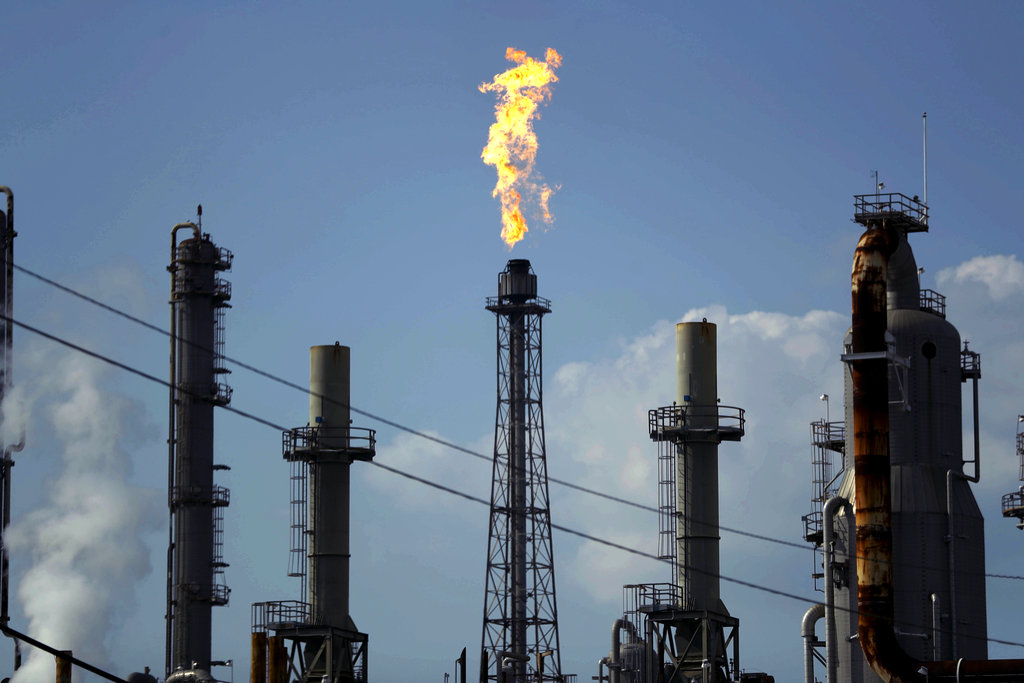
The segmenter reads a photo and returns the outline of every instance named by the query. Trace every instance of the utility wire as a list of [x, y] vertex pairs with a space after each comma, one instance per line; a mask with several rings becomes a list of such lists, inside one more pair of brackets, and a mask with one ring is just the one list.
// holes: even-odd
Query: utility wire
[[[167, 337], [171, 337], [170, 332], [160, 327], [15, 263], [13, 267], [20, 272], [70, 295]], [[466, 447], [350, 405], [345, 406], [355, 413], [402, 431], [487, 462], [492, 462], [492, 457]], [[549, 482], [603, 499], [656, 514], [662, 513], [658, 508], [576, 484], [556, 477], [548, 476]], [[309, 388], [305, 387], [243, 361], [224, 355], [219, 355], [223, 360], [284, 386], [309, 395]], [[775, 544], [795, 548], [805, 552], [816, 548], [811, 546], [731, 527], [720, 525], [720, 531]], [[1024, 580], [1024, 576], [985, 574], [986, 577], [1013, 580]], [[193, 342], [184, 340], [193, 347], [211, 353], [215, 351]], [[318, 396], [323, 400], [340, 405], [344, 404], [330, 397]], [[242, 412], [228, 406], [223, 406], [228, 410], [237, 414]], [[124, 369], [137, 374], [141, 372], [125, 366]], [[51, 335], [41, 334], [54, 341], [60, 341]], [[169, 388], [169, 382], [156, 380]], [[97, 356], [83, 349], [77, 349], [87, 354]]]
[[[33, 333], [59, 344], [163, 386], [170, 387], [170, 383], [162, 379], [109, 357], [19, 321], [10, 316], [0, 315], [0, 318]], [[553, 529], [632, 554], [656, 561], [675, 564], [674, 560], [661, 558], [654, 554], [611, 541], [555, 523], [550, 523]], [[418, 476], [371, 460], [372, 465], [406, 478], [476, 503], [490, 506], [490, 502], [478, 497]], [[721, 580], [750, 588], [756, 590], [810, 604], [818, 604], [817, 600], [760, 584], [720, 574], [716, 574], [691, 568], [704, 574], [716, 576]], [[222, 405], [221, 407], [252, 421], [279, 431], [289, 431], [280, 425], [250, 413]], [[987, 641], [1007, 645], [1024, 647], [1024, 643], [987, 637]], [[855, 610], [836, 606], [841, 611], [853, 612]], [[204, 398], [203, 396], [190, 392], [196, 398]]]

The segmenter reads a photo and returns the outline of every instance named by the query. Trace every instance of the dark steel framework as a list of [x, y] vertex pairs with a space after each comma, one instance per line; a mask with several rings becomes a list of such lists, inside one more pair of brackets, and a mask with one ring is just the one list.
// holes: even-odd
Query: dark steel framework
[[[1016, 491], [1005, 494], [1002, 498], [1002, 513], [1004, 517], [1017, 519], [1017, 528], [1024, 529], [1024, 484]], [[1018, 415], [1016, 442], [1016, 451], [1019, 461], [1019, 481], [1024, 482], [1024, 432], [1021, 427], [1024, 423], [1024, 415]]]
[[[845, 449], [845, 423], [841, 421], [830, 421], [826, 419], [821, 419], [811, 423], [811, 443], [813, 448], [812, 463], [812, 495], [811, 499], [812, 511], [802, 517], [805, 540], [813, 545], [814, 549], [812, 572], [815, 590], [824, 591], [823, 507], [826, 501], [838, 494], [838, 478], [842, 471], [842, 463], [841, 458]], [[840, 458], [840, 466], [836, 467], [836, 455]]]
[[[211, 657], [212, 607], [227, 605], [230, 591], [224, 581], [223, 538], [223, 510], [229, 503], [229, 489], [213, 484], [215, 470], [227, 468], [213, 462], [214, 407], [229, 404], [232, 389], [218, 379], [229, 371], [224, 365], [223, 343], [224, 339], [223, 315], [231, 296], [231, 287], [216, 274], [231, 268], [233, 257], [230, 251], [217, 247], [196, 223], [182, 223], [172, 229], [171, 262], [167, 269], [171, 274], [171, 352], [169, 412], [169, 453], [168, 490], [169, 526], [165, 677], [179, 669], [209, 669]], [[177, 232], [183, 229], [191, 230], [192, 236], [178, 243]]]
[[494, 665], [487, 673], [488, 679], [520, 683], [528, 681], [562, 681], [558, 628], [542, 403], [542, 316], [550, 312], [550, 301], [537, 296], [536, 278], [527, 260], [509, 260], [506, 270], [499, 275], [499, 296], [488, 298], [486, 308], [497, 316], [497, 402], [482, 640], [483, 651]]
[[[0, 191], [7, 196], [6, 213], [0, 211], [0, 294], [0, 313], [2, 317], [0, 321], [0, 409], [12, 383], [13, 355], [13, 241], [17, 234], [14, 229], [13, 206], [13, 192], [7, 186], [0, 186]], [[11, 497], [11, 471], [14, 464], [12, 453], [23, 450], [24, 440], [23, 434], [16, 444], [0, 443], [0, 516], [0, 602], [0, 626], [6, 627], [9, 623], [9, 558], [4, 537], [10, 521]], [[4, 416], [0, 412], [0, 424]]]

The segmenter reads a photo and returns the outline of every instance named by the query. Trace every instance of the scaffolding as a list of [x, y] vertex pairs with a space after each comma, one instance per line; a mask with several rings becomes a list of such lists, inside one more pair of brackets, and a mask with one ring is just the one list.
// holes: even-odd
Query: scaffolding
[[1024, 423], [1024, 415], [1019, 415], [1017, 423], [1016, 444], [1016, 452], [1019, 463], [1019, 479], [1022, 483], [1016, 491], [1005, 494], [1002, 498], [1002, 513], [1005, 518], [1017, 518], [1017, 528], [1024, 530], [1024, 432], [1021, 427]]
[[811, 512], [803, 517], [805, 540], [814, 546], [812, 573], [815, 590], [824, 591], [823, 509], [824, 504], [838, 493], [837, 479], [842, 470], [835, 462], [837, 454], [841, 459], [845, 450], [845, 424], [841, 421], [830, 421], [823, 419], [810, 423], [812, 452], [812, 479]]

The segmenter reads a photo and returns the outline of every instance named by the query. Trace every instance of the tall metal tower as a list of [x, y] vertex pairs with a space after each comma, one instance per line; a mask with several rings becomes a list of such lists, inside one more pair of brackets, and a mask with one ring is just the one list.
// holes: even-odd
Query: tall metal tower
[[[229, 404], [232, 390], [218, 379], [228, 371], [223, 365], [223, 314], [231, 295], [230, 285], [216, 274], [231, 267], [232, 252], [216, 246], [195, 223], [181, 223], [171, 230], [171, 346], [169, 430], [169, 535], [165, 677], [179, 670], [187, 677], [192, 670], [209, 671], [211, 656], [211, 627], [212, 607], [226, 605], [230, 591], [224, 582], [222, 550], [223, 538], [223, 510], [229, 503], [229, 489], [214, 484], [214, 470], [227, 468], [213, 463], [214, 407]], [[178, 231], [187, 228], [193, 236], [178, 242]]]
[[498, 297], [488, 297], [486, 308], [497, 315], [497, 404], [482, 640], [483, 654], [494, 666], [486, 665], [489, 679], [520, 683], [528, 681], [562, 681], [561, 671], [542, 404], [541, 316], [550, 312], [550, 301], [537, 296], [537, 279], [528, 260], [512, 258], [498, 278]]

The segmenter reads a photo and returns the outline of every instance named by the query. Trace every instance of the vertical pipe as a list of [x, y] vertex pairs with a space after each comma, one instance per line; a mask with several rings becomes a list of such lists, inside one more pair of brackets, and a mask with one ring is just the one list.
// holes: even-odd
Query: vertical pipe
[[71, 660], [72, 652], [66, 650], [61, 652], [55, 657], [56, 663], [56, 683], [71, 683], [71, 670], [72, 672]]
[[250, 683], [267, 683], [267, 647], [268, 641], [266, 632], [258, 631], [251, 634], [251, 652]]
[[815, 633], [815, 624], [825, 615], [825, 605], [820, 603], [811, 606], [805, 613], [801, 626], [801, 634], [803, 641], [804, 669], [804, 683], [815, 683], [814, 668], [814, 648], [817, 641]]
[[952, 470], [947, 470], [946, 479], [947, 537], [947, 555], [949, 580], [950, 602], [949, 606], [951, 647], [950, 658], [955, 660], [959, 655], [957, 607], [957, 597], [956, 582], [957, 564], [955, 546], [956, 540], [955, 516], [953, 506], [953, 478], [958, 474]]
[[268, 683], [287, 683], [287, 653], [282, 636], [271, 636], [268, 641], [268, 671], [269, 669]]
[[[689, 440], [680, 447], [677, 462], [677, 508], [680, 518], [677, 540], [677, 583], [680, 589], [684, 609], [720, 612], [719, 554], [718, 445], [713, 441]], [[698, 323], [680, 323], [676, 325], [676, 404], [685, 410], [687, 427], [718, 429], [717, 355], [716, 326], [706, 321]]]
[[893, 626], [894, 612], [889, 449], [888, 381], [885, 334], [887, 327], [887, 262], [898, 241], [894, 232], [884, 228], [866, 230], [857, 246], [851, 279], [852, 311], [851, 339], [853, 359], [850, 364], [854, 403], [854, 449], [855, 453], [859, 640], [867, 661], [883, 680], [913, 680], [916, 676], [916, 664], [897, 643]]
[[927, 114], [925, 111], [922, 116], [923, 132], [923, 193], [924, 203], [927, 207], [928, 197], [927, 168]]
[[168, 474], [167, 503], [169, 512], [168, 523], [167, 577], [165, 619], [165, 678], [171, 675], [173, 646], [172, 642], [174, 627], [174, 590], [175, 506], [174, 502], [175, 478], [175, 455], [177, 446], [176, 419], [178, 379], [177, 374], [178, 336], [177, 276], [178, 265], [177, 252], [177, 232], [182, 229], [192, 229], [195, 240], [200, 237], [199, 228], [192, 222], [183, 222], [175, 225], [171, 230], [171, 240], [170, 259], [168, 270], [171, 274], [169, 298], [170, 306], [169, 365], [168, 428]]
[[[526, 515], [526, 461], [527, 457], [526, 430], [526, 360], [525, 315], [521, 312], [510, 313], [510, 391], [512, 423], [510, 427], [510, 467], [512, 540], [511, 557], [512, 642], [511, 652], [525, 660], [527, 636]], [[525, 674], [526, 663], [518, 659], [512, 663], [517, 680]]]
[[941, 634], [941, 625], [940, 596], [936, 593], [931, 593], [932, 608], [931, 613], [932, 622], [931, 626], [932, 650], [932, 659], [935, 661], [942, 659]]
[[[835, 583], [833, 573], [835, 531], [834, 527], [835, 517], [840, 508], [845, 511], [847, 520], [851, 521], [853, 510], [848, 500], [839, 496], [828, 499], [823, 507], [823, 549], [824, 565], [823, 569], [825, 585], [826, 627], [826, 659], [827, 683], [838, 683], [838, 639], [835, 614]], [[852, 546], [855, 532], [847, 534], [847, 543]]]
[[[13, 464], [10, 455], [10, 450], [5, 442], [0, 453], [0, 474], [2, 474], [2, 505], [0, 521], [0, 625], [6, 626], [9, 622], [9, 556], [4, 538], [10, 521], [11, 471]], [[3, 315], [9, 318], [13, 318], [13, 242], [15, 235], [13, 214], [14, 208], [13, 191], [8, 187], [0, 185], [0, 191], [7, 196], [6, 216], [0, 215], [3, 220], [3, 275], [4, 280], [3, 297]], [[11, 320], [3, 320], [2, 376], [0, 376], [0, 407], [12, 381], [13, 347], [13, 325]]]
[[[349, 556], [350, 469], [351, 459], [348, 455], [323, 453], [309, 462], [309, 528], [310, 532], [309, 595], [313, 624], [346, 627], [349, 622]], [[319, 445], [323, 449], [345, 449], [349, 446], [350, 405], [350, 348], [336, 343], [332, 345], [313, 346], [310, 350], [310, 388], [309, 425], [317, 428]]]

